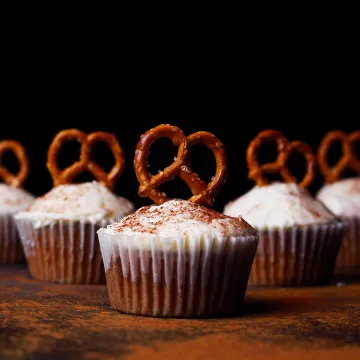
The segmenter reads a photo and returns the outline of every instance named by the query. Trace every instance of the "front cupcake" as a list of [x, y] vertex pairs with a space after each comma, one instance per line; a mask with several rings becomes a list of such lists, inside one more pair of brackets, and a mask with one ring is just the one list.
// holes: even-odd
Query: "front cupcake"
[[[360, 140], [360, 130], [348, 135], [340, 131], [330, 131], [324, 138], [319, 146], [318, 155], [318, 159], [319, 167], [325, 179], [325, 184], [317, 194], [317, 198], [330, 210], [337, 216], [341, 218], [348, 227], [345, 234], [344, 239], [337, 258], [336, 267], [336, 271], [340, 273], [344, 271], [351, 270], [360, 269], [360, 168], [360, 162], [357, 158], [354, 146], [354, 142]], [[337, 164], [331, 168], [327, 162], [327, 154], [334, 141], [341, 141], [344, 154]], [[343, 172], [347, 167], [357, 173], [358, 177], [344, 179], [340, 179]]]
[[5, 151], [12, 151], [18, 160], [20, 167], [18, 174], [12, 174], [0, 164], [0, 176], [7, 184], [0, 184], [0, 264], [13, 264], [24, 260], [24, 254], [23, 250], [13, 217], [16, 213], [28, 207], [34, 201], [34, 197], [29, 193], [21, 188], [28, 175], [29, 168], [28, 159], [25, 151], [21, 144], [12, 140], [0, 141], [0, 162]]
[[[48, 166], [53, 176], [55, 186], [50, 192], [39, 198], [25, 211], [18, 213], [15, 217], [28, 263], [31, 275], [38, 280], [53, 282], [75, 284], [90, 284], [103, 283], [105, 280], [100, 249], [96, 236], [96, 230], [127, 215], [133, 211], [133, 206], [129, 201], [114, 194], [108, 189], [121, 173], [123, 165], [120, 166], [119, 145], [116, 138], [112, 134], [102, 133], [94, 133], [88, 136], [77, 130], [65, 130], [57, 135], [49, 149]], [[75, 171], [68, 171], [75, 168], [73, 166], [62, 171], [58, 170], [53, 158], [54, 150], [59, 151], [62, 141], [74, 138], [79, 139], [82, 143], [82, 151], [81, 166], [77, 166]], [[113, 144], [112, 148], [116, 162], [114, 168], [110, 173], [112, 177], [108, 177], [101, 168], [90, 160], [91, 144], [97, 141], [106, 141], [106, 139]], [[85, 169], [91, 171], [102, 183], [94, 181], [89, 183], [77, 184], [68, 184], [72, 178]], [[88, 165], [90, 164], [96, 165], [96, 170]], [[86, 158], [82, 156], [86, 151]]]
[[[224, 209], [224, 213], [231, 216], [241, 216], [259, 231], [260, 240], [257, 252], [250, 275], [249, 284], [260, 286], [288, 286], [326, 284], [330, 282], [338, 250], [341, 244], [345, 226], [304, 188], [311, 183], [314, 174], [315, 158], [310, 149], [306, 144], [299, 142], [290, 142], [279, 132], [272, 130], [267, 130], [260, 133], [250, 144], [247, 154], [247, 159], [249, 170], [249, 177], [256, 180], [257, 186], [236, 200], [229, 203]], [[303, 181], [298, 185], [285, 165], [292, 151], [299, 151], [303, 153], [307, 161], [307, 173]], [[271, 140], [276, 140], [279, 152], [276, 163], [259, 166], [256, 159], [258, 149], [262, 143]], [[264, 176], [265, 172], [278, 172], [282, 175], [286, 183], [276, 183], [269, 184]]]
[[[143, 135], [137, 147], [134, 166], [141, 185], [139, 191], [140, 196], [148, 196], [159, 205], [143, 207], [134, 213], [98, 232], [106, 273], [110, 302], [114, 309], [131, 314], [168, 317], [188, 317], [215, 316], [240, 311], [258, 241], [256, 231], [240, 217], [229, 217], [199, 205], [205, 202], [210, 204], [225, 179], [226, 171], [225, 155], [222, 143], [211, 134], [200, 132], [186, 138], [180, 129], [167, 125], [161, 125]], [[158, 175], [151, 177], [145, 169], [149, 147], [158, 137], [169, 137], [179, 148], [178, 156], [173, 164]], [[191, 170], [188, 165], [188, 146], [201, 141], [214, 152], [217, 160], [217, 173], [209, 185], [204, 184]], [[190, 187], [194, 195], [190, 200], [168, 200], [165, 195], [157, 190], [157, 186], [176, 176], [180, 176]]]

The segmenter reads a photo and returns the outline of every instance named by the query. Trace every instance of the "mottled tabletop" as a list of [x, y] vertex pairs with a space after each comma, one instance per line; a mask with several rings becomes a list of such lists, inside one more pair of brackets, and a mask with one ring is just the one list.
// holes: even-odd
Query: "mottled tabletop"
[[82, 286], [49, 284], [31, 280], [25, 266], [0, 266], [0, 359], [181, 359], [305, 359], [360, 359], [360, 283], [349, 282], [327, 287], [272, 289], [248, 289], [243, 313], [234, 317], [213, 319], [167, 319], [131, 316], [119, 313], [110, 308], [106, 286]]

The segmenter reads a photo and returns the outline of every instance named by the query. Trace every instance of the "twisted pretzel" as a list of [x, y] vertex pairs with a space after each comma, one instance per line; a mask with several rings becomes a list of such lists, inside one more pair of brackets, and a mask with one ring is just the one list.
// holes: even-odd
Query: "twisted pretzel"
[[[24, 183], [28, 175], [29, 171], [29, 161], [27, 155], [23, 146], [19, 142], [12, 140], [5, 140], [0, 142], [0, 176], [9, 186], [17, 188], [17, 187], [21, 187]], [[13, 174], [6, 169], [6, 168], [2, 166], [2, 158], [3, 154], [8, 151], [12, 151], [16, 158], [19, 163], [20, 168], [17, 174]]]
[[[318, 149], [317, 157], [320, 170], [325, 178], [325, 183], [332, 183], [338, 180], [347, 168], [356, 172], [360, 176], [360, 161], [357, 157], [354, 146], [356, 142], [360, 141], [360, 130], [354, 132], [348, 135], [342, 131], [336, 130], [327, 133], [323, 139]], [[330, 166], [327, 161], [327, 156], [329, 149], [335, 141], [340, 141], [341, 143], [343, 155], [333, 167]]]
[[[296, 178], [291, 173], [287, 166], [288, 160], [291, 154], [296, 151], [303, 154], [307, 163], [306, 168], [306, 173], [299, 185], [304, 188], [309, 186], [313, 180], [315, 175], [315, 168], [316, 162], [315, 157], [310, 147], [305, 143], [298, 141], [289, 142], [279, 131], [273, 130], [264, 130], [258, 134], [248, 147], [246, 156], [249, 172], [248, 177], [256, 182], [257, 186], [263, 186], [268, 185], [268, 181], [264, 175], [268, 173], [272, 173], [279, 172], [281, 176], [286, 183], [296, 182]], [[276, 141], [278, 154], [277, 158], [274, 162], [261, 165], [258, 164], [257, 156], [259, 149], [263, 143], [269, 141]]]
[[[115, 135], [105, 132], [95, 132], [88, 135], [81, 131], [76, 129], [68, 129], [58, 133], [49, 147], [47, 165], [49, 171], [53, 179], [54, 186], [71, 183], [77, 175], [85, 171], [89, 171], [97, 180], [111, 190], [113, 190], [115, 182], [124, 170], [125, 158], [121, 147], [118, 140]], [[58, 155], [60, 150], [64, 143], [72, 140], [76, 140], [81, 144], [80, 159], [65, 169], [59, 169], [58, 164]], [[115, 159], [115, 164], [108, 174], [102, 167], [92, 160], [92, 151], [95, 144], [100, 142], [104, 142], [108, 145]]]
[[[171, 180], [178, 175], [189, 187], [193, 195], [189, 200], [195, 203], [204, 204], [209, 206], [213, 205], [214, 197], [225, 181], [227, 170], [226, 154], [222, 142], [211, 133], [203, 131], [195, 133], [187, 137], [184, 134], [179, 128], [169, 125], [159, 125], [142, 135], [137, 145], [134, 161], [134, 167], [137, 178], [140, 183], [139, 192], [139, 196], [144, 197], [148, 197], [159, 205], [169, 200], [165, 194], [159, 191], [158, 187], [164, 183]], [[174, 162], [158, 174], [152, 177], [147, 170], [147, 162], [150, 148], [153, 142], [163, 137], [169, 138], [172, 141], [174, 146], [178, 146], [178, 152]], [[198, 175], [191, 170], [189, 166], [189, 147], [198, 143], [202, 143], [210, 149], [215, 156], [217, 166], [215, 175], [209, 184], [201, 180]]]
[[191, 170], [188, 166], [185, 168], [181, 167], [180, 177], [190, 188], [193, 194], [189, 201], [199, 204], [204, 204], [208, 206], [212, 206], [215, 196], [225, 182], [227, 174], [227, 162], [226, 155], [223, 143], [211, 133], [202, 131], [189, 135], [187, 139], [189, 146], [191, 146], [200, 143], [204, 144], [207, 148], [213, 152], [216, 162], [216, 172], [210, 183], [208, 184], [199, 179], [198, 175]]

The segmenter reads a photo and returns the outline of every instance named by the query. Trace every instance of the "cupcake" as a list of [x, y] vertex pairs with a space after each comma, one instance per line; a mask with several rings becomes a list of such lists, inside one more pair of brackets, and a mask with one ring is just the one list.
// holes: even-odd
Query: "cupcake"
[[[24, 260], [24, 255], [20, 239], [17, 232], [15, 223], [13, 219], [14, 214], [28, 207], [34, 201], [34, 197], [29, 193], [21, 188], [28, 175], [29, 167], [28, 159], [25, 151], [21, 144], [12, 140], [5, 140], [0, 142], [0, 177], [5, 183], [0, 183], [0, 264], [13, 264]], [[12, 151], [16, 157], [20, 165], [20, 169], [17, 175], [12, 174], [4, 167], [1, 164], [2, 154], [7, 151]]]
[[[309, 146], [301, 142], [290, 142], [279, 132], [272, 130], [262, 131], [250, 144], [247, 153], [247, 160], [250, 178], [255, 180], [257, 185], [247, 193], [225, 206], [224, 213], [230, 216], [243, 216], [259, 233], [259, 244], [252, 269], [250, 275], [249, 284], [257, 286], [292, 286], [328, 284], [331, 279], [336, 257], [341, 243], [345, 226], [304, 188], [312, 182], [315, 165], [315, 158]], [[286, 165], [289, 155], [294, 151], [298, 151], [304, 154], [307, 161], [307, 173], [303, 180], [298, 185], [295, 178], [290, 173]], [[256, 159], [258, 150], [262, 143], [272, 140], [277, 141], [278, 157], [275, 163], [260, 166]], [[279, 171], [285, 182], [276, 182], [269, 184], [264, 174]]]
[[[360, 173], [360, 160], [357, 159], [354, 143], [360, 140], [360, 131], [353, 132], [352, 134], [348, 135], [340, 131], [332, 131], [327, 134], [322, 141], [319, 147], [318, 154], [318, 161], [319, 167], [325, 179], [325, 184], [320, 190], [317, 195], [317, 199], [323, 202], [323, 204], [337, 216], [341, 218], [348, 226], [337, 258], [336, 267], [336, 271], [340, 273], [344, 271], [357, 269], [360, 270]], [[335, 166], [331, 168], [327, 162], [327, 153], [334, 141], [342, 141], [343, 156]], [[340, 179], [343, 172], [347, 167], [358, 174], [358, 177], [344, 179]]]
[[[225, 154], [222, 143], [210, 133], [200, 132], [186, 138], [180, 129], [169, 125], [160, 125], [144, 134], [138, 143], [134, 163], [136, 174], [141, 185], [139, 189], [140, 196], [149, 196], [157, 205], [147, 206], [111, 225], [98, 231], [111, 306], [119, 311], [131, 314], [165, 317], [202, 317], [222, 315], [240, 311], [258, 241], [257, 233], [249, 224], [240, 217], [229, 217], [201, 205], [205, 203], [212, 203], [214, 197], [224, 181], [226, 174]], [[173, 164], [156, 176], [152, 177], [146, 172], [147, 156], [151, 143], [161, 137], [169, 137], [179, 148], [178, 154]], [[188, 161], [188, 147], [197, 142], [201, 142], [214, 152], [217, 162], [217, 172], [211, 183], [206, 186], [190, 168]], [[193, 193], [190, 200], [168, 199], [165, 194], [157, 190], [157, 186], [173, 178], [178, 175], [189, 185]]]
[[[48, 167], [53, 177], [55, 186], [50, 192], [39, 198], [26, 210], [19, 213], [15, 216], [31, 275], [36, 279], [51, 282], [74, 284], [91, 284], [104, 283], [105, 278], [99, 244], [95, 234], [98, 229], [127, 215], [133, 211], [133, 205], [126, 199], [117, 196], [110, 191], [113, 187], [115, 181], [123, 170], [123, 156], [119, 143], [114, 135], [100, 132], [87, 135], [76, 129], [61, 131], [55, 138], [49, 149], [48, 158]], [[81, 142], [81, 160], [63, 171], [59, 170], [53, 156], [59, 151], [63, 142], [75, 138]], [[91, 154], [92, 144], [98, 141], [104, 141], [109, 144], [115, 158], [115, 164], [108, 176], [100, 166], [91, 161]], [[90, 171], [99, 181], [77, 184], [70, 183], [74, 177], [84, 170]]]

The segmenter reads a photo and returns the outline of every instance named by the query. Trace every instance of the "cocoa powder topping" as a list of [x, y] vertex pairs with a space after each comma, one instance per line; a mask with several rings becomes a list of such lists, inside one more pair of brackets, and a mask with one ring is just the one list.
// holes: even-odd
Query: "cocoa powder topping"
[[172, 200], [158, 206], [155, 205], [142, 207], [136, 212], [109, 226], [112, 231], [116, 233], [123, 232], [130, 232], [155, 234], [162, 230], [168, 229], [172, 233], [175, 228], [187, 232], [191, 226], [192, 231], [197, 230], [196, 226], [201, 226], [208, 229], [223, 233], [225, 235], [239, 235], [239, 233], [255, 233], [255, 230], [244, 220], [240, 217], [230, 217], [192, 202], [184, 200]]

